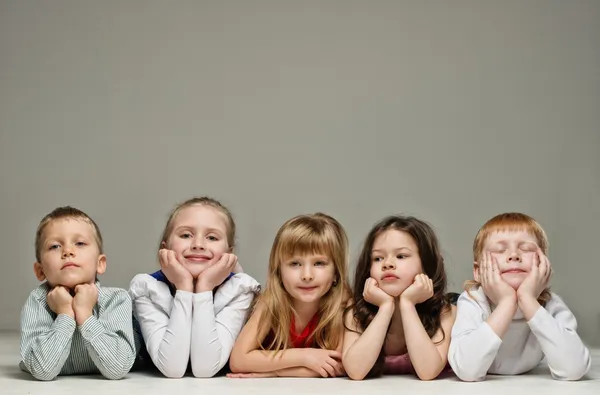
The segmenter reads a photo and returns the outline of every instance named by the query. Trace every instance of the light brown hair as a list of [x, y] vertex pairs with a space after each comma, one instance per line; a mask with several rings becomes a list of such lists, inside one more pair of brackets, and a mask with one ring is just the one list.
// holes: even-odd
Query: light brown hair
[[211, 207], [219, 211], [226, 217], [227, 227], [227, 239], [229, 247], [233, 247], [235, 243], [235, 238], [236, 226], [232, 214], [225, 206], [215, 199], [208, 197], [195, 197], [179, 204], [172, 210], [170, 214], [162, 234], [160, 243], [159, 244], [159, 249], [162, 248], [163, 243], [166, 243], [173, 230], [173, 225], [175, 217], [184, 209], [196, 205], [201, 205]]
[[330, 216], [322, 213], [309, 215], [299, 215], [285, 222], [279, 230], [274, 240], [270, 255], [266, 287], [259, 300], [265, 307], [259, 320], [258, 334], [272, 334], [271, 341], [264, 345], [264, 339], [260, 339], [262, 349], [280, 351], [291, 346], [290, 332], [291, 318], [294, 313], [293, 300], [284, 288], [281, 275], [281, 264], [291, 257], [311, 254], [328, 256], [335, 268], [334, 281], [332, 287], [321, 299], [318, 313], [320, 318], [317, 326], [311, 338], [318, 347], [324, 349], [335, 349], [341, 344], [343, 336], [343, 311], [349, 295], [349, 287], [347, 282], [348, 260], [348, 241], [346, 233], [340, 223]]
[[41, 262], [41, 251], [43, 243], [43, 233], [46, 227], [53, 221], [61, 219], [70, 219], [83, 220], [92, 226], [94, 230], [95, 241], [96, 241], [100, 254], [103, 254], [103, 241], [101, 233], [98, 226], [93, 219], [84, 212], [76, 208], [69, 206], [65, 206], [56, 208], [42, 219], [37, 227], [35, 241], [35, 254], [37, 262]]

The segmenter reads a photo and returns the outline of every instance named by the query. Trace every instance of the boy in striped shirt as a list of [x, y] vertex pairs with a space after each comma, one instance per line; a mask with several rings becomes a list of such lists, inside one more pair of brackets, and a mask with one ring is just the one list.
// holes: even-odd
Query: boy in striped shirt
[[82, 211], [71, 207], [59, 207], [43, 218], [38, 227], [35, 240], [36, 260], [34, 270], [37, 279], [45, 282], [32, 291], [21, 312], [21, 368], [40, 380], [51, 380], [60, 375], [99, 373], [109, 379], [120, 379], [128, 373], [134, 362], [136, 353], [132, 324], [132, 302], [126, 290], [115, 288], [101, 287], [96, 275], [105, 273], [107, 259], [103, 253], [102, 236], [96, 223]]

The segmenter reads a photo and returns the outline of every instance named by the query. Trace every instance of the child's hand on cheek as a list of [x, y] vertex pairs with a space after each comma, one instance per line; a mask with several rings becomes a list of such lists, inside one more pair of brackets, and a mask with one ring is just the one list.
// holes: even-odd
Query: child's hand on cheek
[[98, 290], [95, 284], [80, 284], [75, 287], [75, 296], [73, 299], [73, 309], [75, 313], [75, 318], [77, 325], [82, 325], [92, 314], [93, 307], [96, 305], [98, 297]]
[[520, 300], [527, 298], [536, 300], [547, 286], [552, 273], [552, 269], [548, 259], [538, 247], [538, 249], [533, 260], [531, 271], [523, 281], [517, 291], [517, 295]]
[[56, 313], [57, 315], [64, 314], [74, 318], [75, 314], [73, 310], [73, 299], [66, 287], [60, 286], [56, 286], [48, 293], [47, 300], [48, 305], [52, 311]]
[[174, 251], [166, 249], [159, 249], [159, 260], [162, 271], [169, 281], [174, 285], [176, 289], [189, 292], [193, 292], [193, 285], [194, 279], [190, 273], [178, 260]]
[[415, 305], [424, 302], [429, 299], [433, 296], [433, 286], [432, 281], [427, 275], [423, 274], [417, 274], [413, 282], [401, 295], [401, 301], [410, 303], [411, 305]]
[[516, 291], [502, 279], [497, 263], [489, 252], [485, 252], [482, 260], [479, 265], [479, 280], [485, 294], [495, 305], [499, 305], [501, 303], [511, 303], [516, 305], [517, 301], [516, 296]]
[[233, 254], [224, 253], [219, 260], [219, 261], [201, 272], [197, 279], [195, 292], [198, 293], [212, 290], [223, 282], [235, 268], [237, 263], [237, 256]]
[[385, 305], [394, 305], [394, 298], [388, 294], [380, 288], [377, 282], [374, 278], [370, 277], [365, 282], [363, 293], [363, 297], [365, 301], [376, 306], [381, 307]]

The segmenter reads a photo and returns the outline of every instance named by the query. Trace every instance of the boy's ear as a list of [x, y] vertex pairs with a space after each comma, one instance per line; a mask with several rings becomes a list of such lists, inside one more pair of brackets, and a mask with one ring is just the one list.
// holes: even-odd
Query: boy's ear
[[164, 241], [162, 241], [160, 245], [161, 249], [167, 248], [166, 247], [166, 242]]
[[42, 265], [38, 262], [35, 262], [33, 265], [34, 274], [39, 281], [44, 281], [46, 278], [45, 274], [44, 274]]
[[476, 281], [480, 283], [479, 267], [479, 263], [475, 261], [474, 260], [473, 267], [473, 274], [475, 281]]
[[97, 270], [97, 274], [104, 274], [104, 273], [106, 269], [106, 256], [103, 254], [101, 254], [98, 259]]
[[228, 250], [228, 253], [233, 253], [234, 247], [235, 246], [230, 246]]

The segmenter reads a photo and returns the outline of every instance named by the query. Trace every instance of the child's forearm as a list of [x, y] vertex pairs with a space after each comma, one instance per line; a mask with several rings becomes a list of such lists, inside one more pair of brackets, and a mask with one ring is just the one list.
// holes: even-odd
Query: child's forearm
[[154, 365], [168, 378], [182, 378], [187, 369], [190, 355], [192, 318], [192, 293], [178, 290], [173, 300], [173, 306], [170, 312], [170, 316], [165, 315], [149, 298], [139, 298], [135, 300], [137, 313], [147, 350]]
[[[406, 343], [411, 362], [418, 376], [422, 380], [432, 380], [438, 376], [445, 366], [446, 359], [441, 357], [440, 353], [430, 337], [425, 330], [414, 305], [415, 304], [407, 303], [401, 301], [400, 306], [401, 313]], [[450, 336], [449, 332], [446, 336]]]
[[134, 363], [136, 355], [136, 350], [132, 322], [132, 303], [128, 293], [124, 291], [117, 293], [110, 299], [110, 303], [101, 310], [103, 314], [98, 317], [91, 315], [79, 328], [90, 357], [103, 376], [109, 379], [120, 379], [128, 373]]
[[232, 357], [230, 361], [230, 367], [233, 372], [240, 373], [262, 373], [279, 371], [284, 369], [304, 367], [303, 349], [292, 348], [281, 351], [277, 351], [253, 350], [240, 357]]
[[501, 301], [490, 315], [486, 321], [490, 328], [495, 332], [498, 337], [502, 339], [506, 333], [516, 312], [517, 308], [517, 304], [511, 301]]
[[462, 294], [458, 301], [456, 316], [451, 333], [451, 340], [448, 355], [448, 362], [459, 379], [466, 381], [480, 381], [485, 379], [488, 370], [496, 357], [502, 342], [500, 338], [487, 322], [483, 321], [484, 311], [476, 299]]
[[533, 333], [537, 339], [547, 360], [548, 365], [553, 378], [560, 380], [579, 380], [588, 372], [591, 366], [591, 359], [589, 351], [577, 333], [576, 328], [575, 319], [570, 312], [563, 311], [559, 319], [555, 318], [545, 308], [540, 308], [528, 323]]
[[109, 330], [95, 317], [91, 315], [80, 328], [84, 342], [89, 353], [90, 357], [102, 375], [108, 379], [119, 379], [125, 376], [131, 368], [134, 362], [136, 354], [132, 330], [128, 329], [116, 331]]
[[313, 378], [322, 377], [320, 374], [308, 368], [304, 367], [293, 367], [279, 370], [274, 373], [278, 377], [302, 377]]
[[190, 355], [193, 375], [197, 377], [212, 377], [219, 372], [228, 361], [236, 338], [241, 330], [248, 310], [252, 300], [252, 294], [241, 295], [230, 305], [222, 309], [216, 317], [215, 312], [212, 291], [196, 294], [193, 298], [193, 309], [191, 351]]
[[30, 333], [37, 329], [29, 326], [36, 325], [34, 321], [28, 322], [23, 325], [21, 341], [21, 355], [24, 366], [36, 379], [45, 381], [52, 380], [59, 375], [65, 362], [69, 355], [72, 341], [72, 337], [75, 330], [75, 320], [67, 315], [61, 314], [56, 319], [50, 328], [42, 333], [30, 335]]
[[528, 321], [530, 321], [536, 313], [541, 306], [535, 297], [527, 296], [522, 296], [524, 297], [518, 296], [518, 306], [523, 314], [524, 318]]
[[394, 304], [381, 306], [373, 319], [369, 325], [356, 341], [351, 345], [343, 355], [343, 365], [349, 377], [355, 380], [362, 380], [367, 375], [374, 365], [379, 355], [384, 344], [387, 332], [393, 314]]

